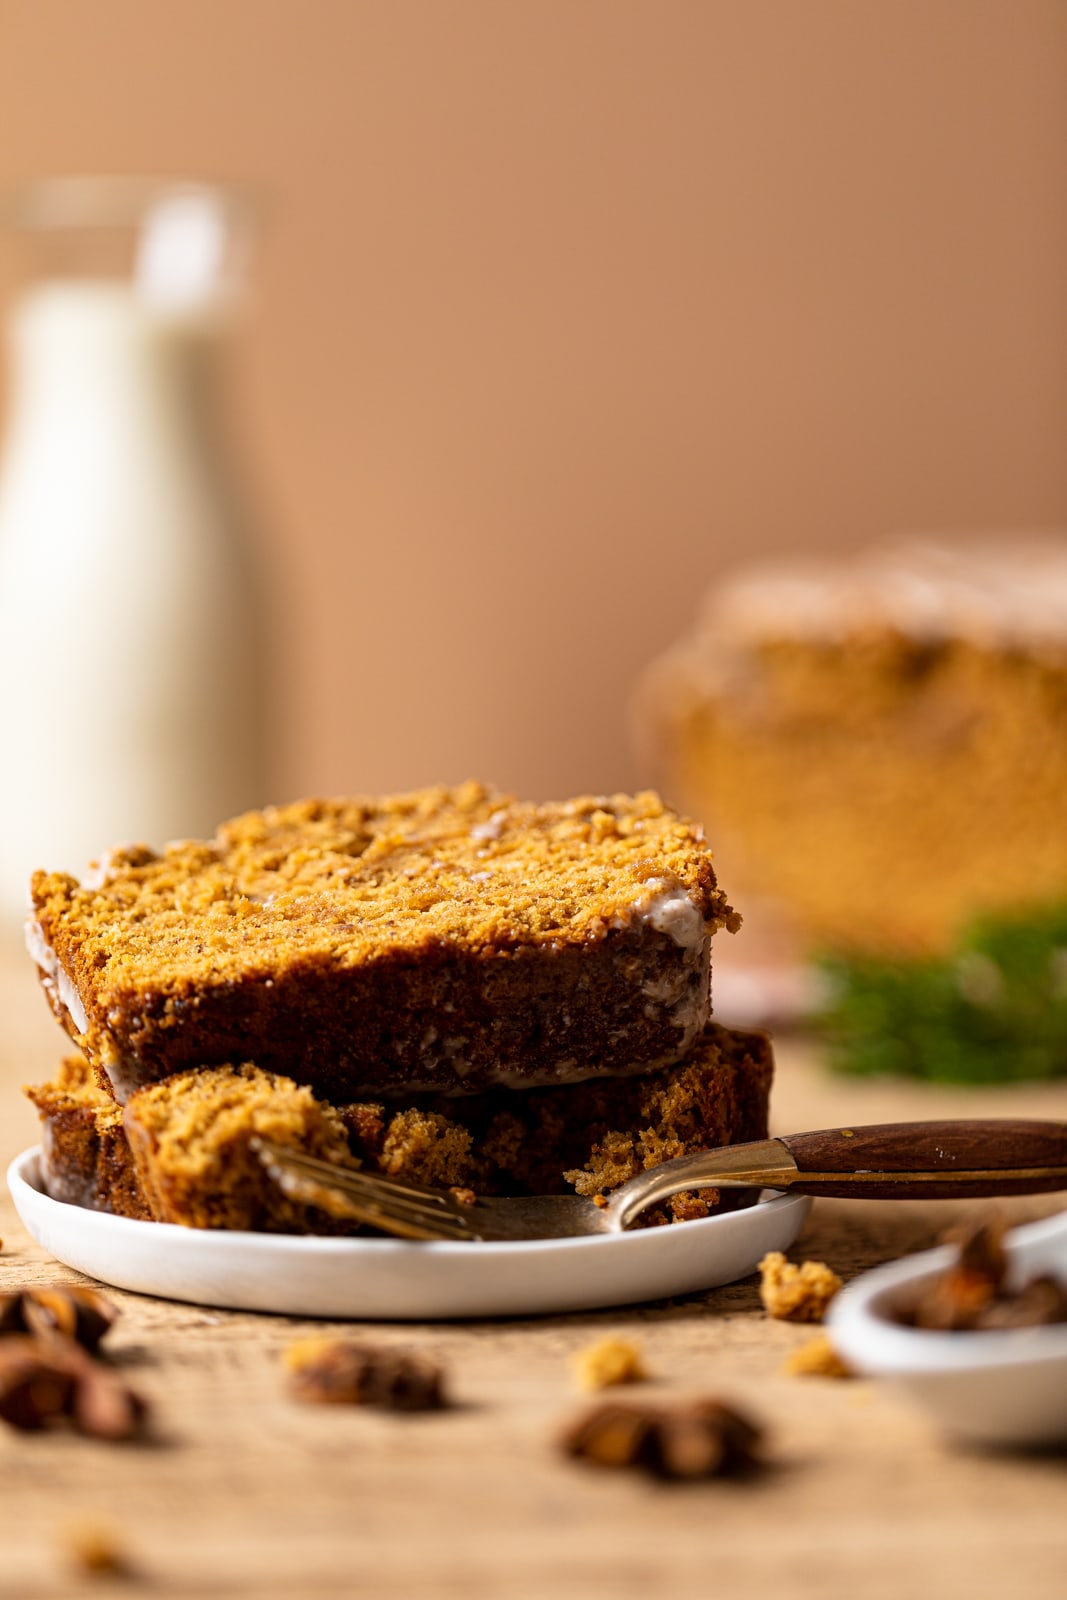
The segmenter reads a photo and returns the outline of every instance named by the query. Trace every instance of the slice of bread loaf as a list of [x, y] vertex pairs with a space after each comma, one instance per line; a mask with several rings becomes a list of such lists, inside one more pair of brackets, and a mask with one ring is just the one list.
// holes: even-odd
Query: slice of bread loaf
[[635, 714], [649, 769], [713, 835], [721, 869], [746, 906], [750, 949], [773, 943], [780, 927], [791, 929], [800, 953], [821, 949], [908, 955], [944, 951], [974, 916], [1067, 897], [1067, 536], [1040, 541], [1007, 537], [952, 546], [912, 545], [851, 558], [741, 569], [715, 587], [695, 628], [647, 671], [638, 695]]
[[333, 1102], [425, 1092], [472, 1094], [496, 1085], [522, 1088], [651, 1070], [684, 1057], [709, 1020], [710, 934], [740, 924], [718, 888], [704, 835], [650, 793], [525, 805], [473, 783], [383, 799], [314, 800], [245, 815], [222, 827], [213, 841], [117, 851], [84, 883], [62, 874], [35, 874], [29, 943], [56, 1014], [123, 1101], [143, 1085], [188, 1069], [246, 1060], [310, 1086]]

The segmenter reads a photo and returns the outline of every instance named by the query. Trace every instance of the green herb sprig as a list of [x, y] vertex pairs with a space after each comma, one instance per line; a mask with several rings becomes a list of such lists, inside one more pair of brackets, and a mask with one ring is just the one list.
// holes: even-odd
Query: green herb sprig
[[1054, 902], [1014, 914], [983, 917], [964, 932], [955, 948], [942, 958], [900, 959], [832, 954], [817, 959], [827, 998], [819, 1020], [828, 1038], [831, 1064], [848, 1074], [905, 1076], [960, 1083], [990, 1083], [1067, 1077], [1067, 902]]

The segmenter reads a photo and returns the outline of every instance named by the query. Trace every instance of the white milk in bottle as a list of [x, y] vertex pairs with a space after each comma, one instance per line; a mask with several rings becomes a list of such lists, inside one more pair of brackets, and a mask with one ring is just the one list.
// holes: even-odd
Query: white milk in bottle
[[6, 441], [0, 463], [0, 913], [10, 921], [24, 914], [28, 875], [35, 866], [81, 873], [116, 844], [210, 835], [219, 820], [264, 801], [262, 640], [254, 582], [214, 426], [212, 390], [216, 349], [224, 322], [221, 276], [226, 216], [213, 190], [154, 191], [142, 213], [140, 267], [135, 278], [54, 276], [37, 283], [17, 302], [9, 324], [11, 377]]

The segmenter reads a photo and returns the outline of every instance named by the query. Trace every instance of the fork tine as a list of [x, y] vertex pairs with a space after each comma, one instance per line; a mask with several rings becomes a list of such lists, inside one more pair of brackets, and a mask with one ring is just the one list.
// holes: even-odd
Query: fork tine
[[395, 1183], [390, 1179], [332, 1165], [259, 1137], [252, 1144], [271, 1177], [291, 1197], [341, 1216], [366, 1223], [403, 1237], [428, 1240], [439, 1239], [478, 1241], [485, 1236], [449, 1195]]
[[279, 1145], [258, 1135], [253, 1142], [257, 1150], [290, 1167], [299, 1167], [326, 1180], [377, 1194], [385, 1186], [391, 1195], [450, 1211], [458, 1204], [447, 1192], [402, 1182], [392, 1177], [358, 1168], [341, 1167], [291, 1147]]
[[431, 1216], [417, 1214], [392, 1204], [383, 1205], [349, 1192], [340, 1184], [305, 1175], [294, 1169], [268, 1160], [267, 1169], [282, 1190], [295, 1200], [318, 1207], [335, 1216], [367, 1224], [402, 1237], [422, 1240], [449, 1239], [464, 1241], [477, 1240], [483, 1236], [456, 1218], [442, 1212]]
[[441, 1215], [466, 1221], [464, 1213], [447, 1192], [423, 1190], [399, 1184], [386, 1176], [368, 1173], [357, 1169], [341, 1168], [286, 1147], [276, 1146], [265, 1140], [258, 1140], [257, 1145], [269, 1161], [286, 1170], [340, 1189], [355, 1200], [414, 1217], [436, 1218]]
[[347, 1194], [338, 1186], [303, 1177], [281, 1168], [275, 1168], [273, 1174], [280, 1187], [292, 1198], [316, 1206], [332, 1215], [362, 1223], [402, 1238], [427, 1241], [447, 1239], [462, 1242], [478, 1240], [482, 1237], [447, 1217], [439, 1217], [428, 1223], [406, 1215], [396, 1210], [362, 1202]]

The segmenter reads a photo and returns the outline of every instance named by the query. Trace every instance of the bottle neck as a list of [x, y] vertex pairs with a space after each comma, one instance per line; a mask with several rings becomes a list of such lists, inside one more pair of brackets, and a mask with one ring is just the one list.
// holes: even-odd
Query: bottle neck
[[120, 284], [72, 281], [46, 284], [28, 293], [14, 310], [10, 329], [13, 422], [65, 417], [89, 428], [137, 420], [142, 427], [169, 417], [172, 426], [185, 414], [188, 422], [201, 421], [212, 385], [217, 332], [208, 318], [168, 317], [144, 305], [133, 291]]

